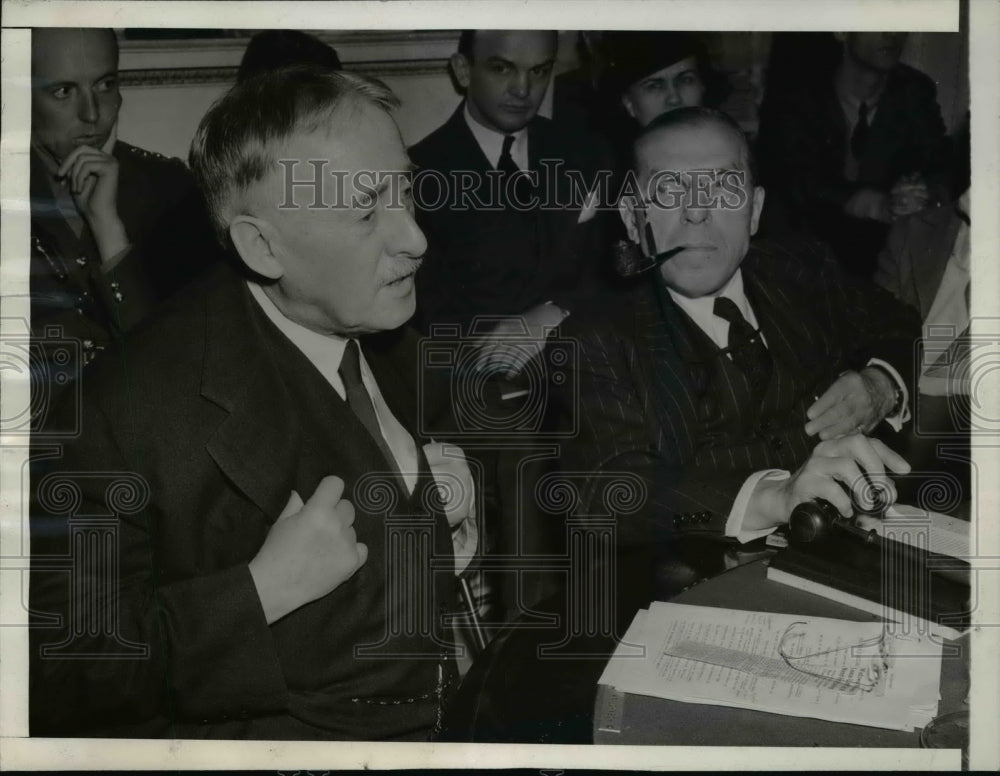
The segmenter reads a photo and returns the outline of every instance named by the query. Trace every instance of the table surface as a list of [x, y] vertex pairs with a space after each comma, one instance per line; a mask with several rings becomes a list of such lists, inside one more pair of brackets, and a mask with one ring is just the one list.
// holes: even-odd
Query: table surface
[[[916, 747], [920, 746], [919, 731], [911, 733], [717, 706], [684, 703], [627, 694], [619, 732], [593, 731], [597, 681], [618, 640], [613, 635], [566, 638], [558, 626], [543, 626], [537, 617], [509, 625], [475, 661], [446, 717], [444, 740], [540, 743], [608, 743], [678, 745]], [[866, 621], [879, 619], [861, 611], [766, 579], [764, 560], [737, 567], [695, 586], [672, 599], [678, 603]], [[968, 657], [967, 638], [945, 643], [942, 665], [940, 714], [961, 710], [968, 691]]]

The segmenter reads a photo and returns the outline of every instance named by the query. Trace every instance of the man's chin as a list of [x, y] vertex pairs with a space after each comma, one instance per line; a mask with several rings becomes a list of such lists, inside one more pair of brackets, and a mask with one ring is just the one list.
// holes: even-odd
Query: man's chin
[[406, 324], [414, 316], [416, 309], [416, 295], [412, 291], [405, 298], [393, 300], [391, 304], [385, 305], [378, 320], [378, 330], [386, 331], [396, 329]]

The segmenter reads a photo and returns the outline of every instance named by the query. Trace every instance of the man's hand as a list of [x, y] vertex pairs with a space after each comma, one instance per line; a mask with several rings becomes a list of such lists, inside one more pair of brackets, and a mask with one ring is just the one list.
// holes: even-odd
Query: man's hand
[[910, 471], [910, 466], [903, 458], [879, 441], [859, 434], [819, 443], [806, 463], [786, 480], [762, 479], [751, 497], [744, 523], [745, 528], [763, 528], [787, 522], [793, 509], [799, 504], [818, 498], [828, 500], [845, 518], [853, 514], [852, 500], [866, 509], [875, 507], [874, 490], [881, 490], [882, 503], [890, 504], [895, 502], [897, 496], [895, 488], [885, 470], [904, 475]]
[[843, 208], [844, 213], [855, 218], [879, 221], [886, 223], [891, 222], [892, 216], [889, 206], [889, 199], [885, 193], [873, 188], [862, 188], [857, 191], [848, 199]]
[[105, 271], [111, 269], [107, 262], [122, 254], [129, 244], [128, 238], [117, 209], [117, 199], [119, 168], [118, 161], [111, 155], [90, 146], [80, 146], [72, 151], [65, 159], [57, 172], [57, 177], [65, 178], [77, 208], [92, 230], [99, 250]]
[[468, 464], [463, 452], [454, 445], [448, 445], [448, 455], [445, 454], [445, 443], [431, 442], [422, 447], [442, 497], [446, 517], [450, 526], [454, 529], [471, 514], [474, 495], [474, 484]]
[[357, 542], [353, 525], [355, 514], [353, 504], [341, 498], [345, 483], [338, 477], [328, 476], [321, 481], [313, 495], [305, 505], [294, 490], [288, 503], [266, 537], [263, 546], [248, 565], [269, 625], [300, 607], [329, 593], [352, 576], [368, 559], [368, 546]]
[[528, 310], [520, 316], [514, 316], [498, 323], [490, 334], [483, 337], [480, 342], [480, 355], [477, 361], [477, 368], [481, 371], [499, 372], [511, 377], [515, 376], [525, 367], [527, 363], [544, 349], [546, 338], [546, 332], [558, 326], [566, 316], [562, 309], [552, 303], [543, 303]]
[[810, 436], [818, 434], [820, 439], [824, 441], [851, 434], [870, 431], [883, 420], [895, 404], [895, 387], [889, 377], [880, 369], [867, 367], [860, 372], [849, 371], [842, 374], [807, 410], [808, 421], [804, 430]]
[[931, 197], [928, 185], [919, 172], [902, 177], [894, 184], [889, 193], [889, 209], [893, 218], [899, 218], [923, 210], [929, 204]]

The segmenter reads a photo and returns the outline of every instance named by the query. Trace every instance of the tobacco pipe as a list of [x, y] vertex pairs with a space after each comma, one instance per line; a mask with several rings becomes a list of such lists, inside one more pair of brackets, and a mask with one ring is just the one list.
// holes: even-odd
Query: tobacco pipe
[[650, 224], [647, 220], [644, 231], [648, 248], [651, 255], [644, 255], [634, 243], [626, 241], [620, 241], [615, 247], [615, 267], [619, 275], [624, 278], [633, 278], [657, 267], [683, 250], [683, 246], [676, 247], [662, 252], [657, 252], [654, 235]]

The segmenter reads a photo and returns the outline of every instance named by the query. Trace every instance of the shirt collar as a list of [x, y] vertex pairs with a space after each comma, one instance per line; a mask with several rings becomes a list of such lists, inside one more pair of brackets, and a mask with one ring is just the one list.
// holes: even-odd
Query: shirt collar
[[265, 314], [292, 343], [301, 350], [308, 359], [328, 381], [335, 385], [342, 384], [339, 374], [339, 369], [347, 343], [347, 339], [333, 334], [325, 335], [311, 330], [293, 321], [284, 315], [268, 296], [260, 284], [253, 281], [246, 281], [251, 293]]
[[835, 90], [842, 108], [852, 123], [856, 122], [861, 105], [863, 101], [868, 107], [868, 122], [872, 121], [880, 100], [885, 90], [888, 79], [885, 79], [877, 92], [864, 101], [850, 93], [838, 71], [838, 75], [835, 78]]
[[[493, 168], [497, 168], [502, 151], [505, 134], [497, 132], [480, 124], [471, 114], [466, 99], [463, 109], [463, 115], [467, 125], [487, 159]], [[512, 157], [521, 169], [527, 168], [527, 125], [520, 130], [509, 134], [513, 134], [515, 139], [511, 149]]]
[[667, 290], [672, 299], [703, 329], [711, 329], [714, 325], [714, 304], [716, 296], [723, 296], [728, 298], [736, 304], [746, 320], [752, 321], [743, 283], [741, 269], [738, 269], [730, 279], [716, 295], [696, 298], [690, 298], [682, 295], [669, 288]]

